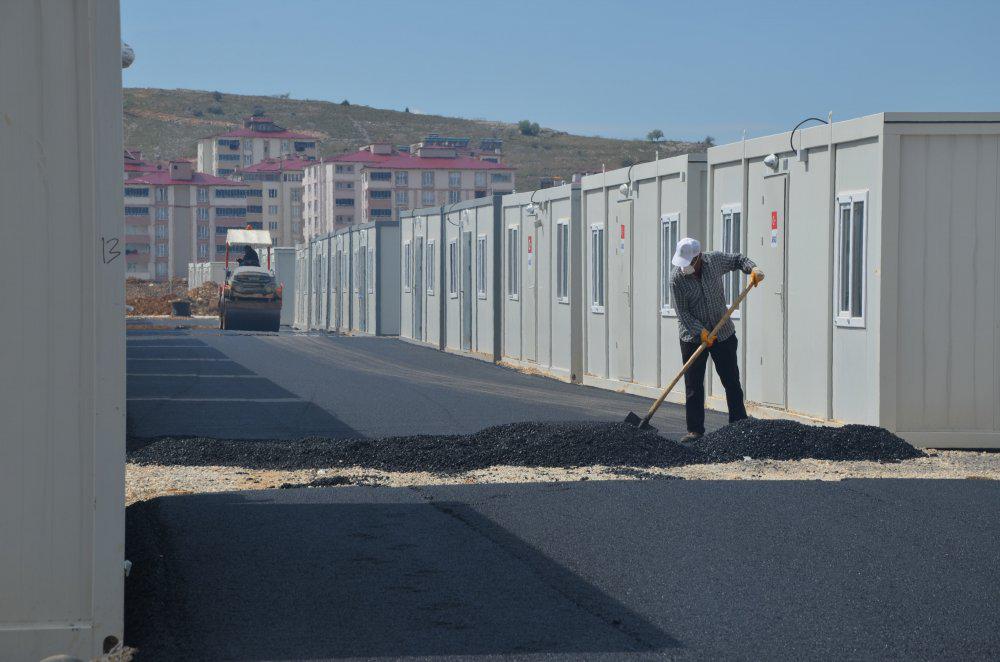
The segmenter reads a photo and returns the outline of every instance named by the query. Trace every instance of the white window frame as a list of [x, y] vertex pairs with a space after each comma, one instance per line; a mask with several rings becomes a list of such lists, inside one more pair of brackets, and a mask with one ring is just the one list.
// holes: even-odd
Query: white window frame
[[477, 236], [476, 251], [476, 283], [477, 299], [487, 300], [488, 278], [487, 266], [489, 258], [488, 253], [488, 239], [486, 234], [481, 234]]
[[606, 230], [604, 225], [600, 223], [590, 225], [589, 241], [590, 249], [590, 308], [592, 313], [601, 314], [605, 313], [606, 245]]
[[565, 304], [570, 304], [570, 271], [569, 267], [570, 251], [570, 230], [568, 218], [559, 218], [556, 223], [556, 298], [558, 303]]
[[[840, 192], [836, 197], [835, 280], [835, 326], [864, 329], [867, 309], [867, 256], [869, 217], [868, 190]], [[862, 204], [862, 229], [860, 259], [861, 274], [860, 293], [860, 315], [854, 315], [854, 311], [851, 309], [855, 285], [853, 268], [855, 251], [854, 240], [855, 235], [854, 226], [856, 221], [854, 208], [857, 203]], [[842, 221], [842, 211], [845, 206], [850, 210], [851, 233], [849, 238], [850, 252], [848, 257], [850, 272], [848, 276], [849, 286], [847, 311], [841, 304], [843, 292], [842, 287], [843, 234]]]
[[412, 276], [413, 278], [412, 262], [413, 254], [411, 242], [404, 242], [404, 260], [403, 265], [404, 273], [403, 280], [405, 293], [411, 292], [412, 286]]
[[677, 242], [680, 237], [680, 216], [679, 212], [661, 214], [660, 223], [660, 305], [660, 314], [665, 317], [677, 315], [672, 299], [673, 295], [670, 286], [670, 280], [672, 272], [672, 258]]
[[458, 297], [458, 262], [457, 239], [451, 239], [448, 245], [448, 260], [449, 298], [454, 299]]
[[434, 296], [435, 278], [435, 240], [428, 240], [426, 243], [426, 267], [425, 280], [427, 285], [426, 292], [428, 296]]
[[155, 257], [168, 257], [168, 247], [166, 243], [157, 243], [155, 251]]
[[520, 235], [520, 226], [515, 224], [507, 227], [507, 295], [510, 300], [515, 301], [519, 301], [520, 287], [520, 247], [519, 243]]
[[[721, 206], [720, 233], [720, 246], [722, 251], [727, 253], [742, 252], [742, 237], [745, 220], [742, 211], [742, 204], [730, 204]], [[739, 293], [743, 284], [743, 271], [737, 270], [725, 275], [724, 290], [727, 286], [730, 290], [724, 293], [727, 307], [731, 305]], [[731, 232], [727, 242], [727, 216], [731, 226], [734, 221], [734, 215], [739, 215], [735, 218], [738, 225], [735, 234]], [[742, 311], [738, 308], [731, 314], [731, 319], [740, 319]]]

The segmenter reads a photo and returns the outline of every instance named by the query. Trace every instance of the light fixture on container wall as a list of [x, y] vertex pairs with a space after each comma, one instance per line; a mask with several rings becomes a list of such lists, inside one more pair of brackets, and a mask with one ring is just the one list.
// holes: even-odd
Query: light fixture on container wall
[[122, 40], [121, 45], [122, 69], [125, 69], [131, 66], [135, 59], [134, 49]]

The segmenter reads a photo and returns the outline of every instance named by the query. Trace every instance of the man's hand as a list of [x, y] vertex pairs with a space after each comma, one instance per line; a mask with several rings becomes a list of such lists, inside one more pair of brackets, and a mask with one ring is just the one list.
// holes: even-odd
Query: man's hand
[[712, 347], [716, 339], [716, 336], [709, 336], [709, 331], [703, 328], [701, 332], [701, 340], [708, 348]]
[[758, 286], [760, 282], [764, 280], [764, 272], [760, 268], [754, 267], [750, 274], [750, 282], [754, 287]]

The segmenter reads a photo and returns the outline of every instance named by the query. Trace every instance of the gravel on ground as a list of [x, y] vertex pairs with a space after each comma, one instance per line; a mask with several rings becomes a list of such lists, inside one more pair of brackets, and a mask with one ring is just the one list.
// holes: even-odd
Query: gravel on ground
[[896, 435], [883, 428], [873, 426], [850, 424], [839, 427], [810, 425], [791, 420], [746, 419], [723, 427], [706, 435], [691, 445], [712, 460], [722, 462], [740, 460], [744, 458], [781, 460], [804, 459], [872, 461], [890, 462], [922, 457], [923, 453]]
[[747, 420], [721, 428], [688, 447], [649, 430], [640, 430], [623, 423], [568, 422], [564, 423], [515, 423], [488, 427], [470, 435], [393, 437], [368, 439], [307, 438], [296, 440], [241, 440], [194, 437], [129, 441], [129, 460], [137, 464], [238, 466], [265, 469], [292, 470], [344, 466], [362, 466], [389, 472], [409, 472], [458, 473], [500, 465], [530, 467], [576, 467], [580, 466], [667, 467], [740, 460], [744, 458], [785, 460], [798, 459], [847, 460], [889, 462], [920, 457], [924, 454], [885, 429], [851, 424], [842, 428], [814, 426], [783, 420]]
[[410, 487], [426, 485], [549, 482], [600, 480], [686, 479], [693, 480], [823, 480], [832, 481], [856, 478], [939, 479], [965, 479], [1000, 480], [1000, 452], [950, 451], [928, 451], [926, 456], [893, 463], [867, 461], [793, 460], [745, 460], [723, 463], [695, 464], [671, 468], [586, 466], [567, 468], [497, 466], [451, 474], [440, 474], [423, 471], [409, 472], [391, 472], [362, 467], [331, 467], [290, 471], [226, 466], [174, 466], [128, 463], [126, 471], [126, 502], [130, 504], [164, 495], [265, 489], [304, 485], [308, 486], [361, 485], [393, 487]]

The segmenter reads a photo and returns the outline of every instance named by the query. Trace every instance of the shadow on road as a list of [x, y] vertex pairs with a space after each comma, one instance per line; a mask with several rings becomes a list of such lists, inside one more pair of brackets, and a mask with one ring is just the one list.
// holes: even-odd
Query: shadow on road
[[232, 494], [168, 497], [131, 506], [127, 512], [127, 557], [135, 564], [126, 585], [126, 643], [139, 649], [138, 660], [375, 657], [541, 653], [647, 652], [678, 646], [677, 642], [638, 614], [462, 503], [392, 502], [397, 496], [380, 497], [389, 492], [358, 489], [355, 503], [309, 503], [309, 494], [300, 494], [295, 503], [275, 503], [273, 499]]

